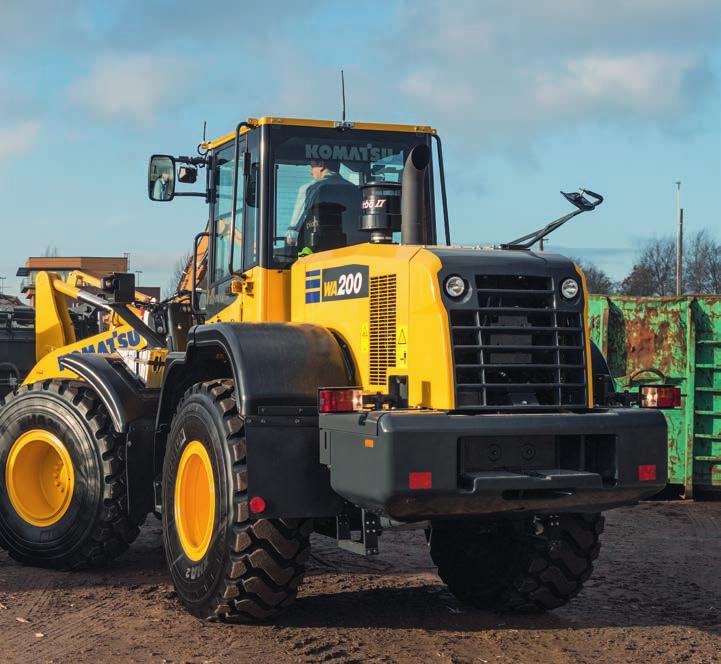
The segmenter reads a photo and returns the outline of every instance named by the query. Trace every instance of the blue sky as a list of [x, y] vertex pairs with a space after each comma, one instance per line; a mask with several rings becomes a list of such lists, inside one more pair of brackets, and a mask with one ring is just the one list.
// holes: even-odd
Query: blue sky
[[226, 134], [241, 119], [266, 115], [338, 118], [338, 69], [346, 70], [349, 119], [434, 124], [444, 139], [453, 239], [460, 243], [491, 243], [512, 239], [567, 211], [557, 191], [586, 186], [607, 196], [603, 207], [570, 223], [552, 237], [550, 248], [594, 261], [620, 279], [645, 240], [674, 231], [675, 180], [681, 179], [688, 231], [709, 228], [721, 238], [721, 2], [717, 0], [581, 0], [446, 2], [440, 15], [437, 2], [392, 0], [359, 3], [270, 1], [265, 3], [65, 2], [4, 0], [0, 5], [0, 225], [0, 276], [6, 276], [5, 291], [17, 292], [16, 268], [28, 257], [55, 246], [60, 255], [131, 255], [131, 269], [143, 271], [142, 284], [165, 286], [177, 258], [189, 250], [193, 235], [205, 225], [206, 210], [199, 199], [179, 199], [170, 204], [151, 204], [145, 193], [146, 158], [153, 152], [189, 154], [200, 140], [203, 120], [211, 137]]

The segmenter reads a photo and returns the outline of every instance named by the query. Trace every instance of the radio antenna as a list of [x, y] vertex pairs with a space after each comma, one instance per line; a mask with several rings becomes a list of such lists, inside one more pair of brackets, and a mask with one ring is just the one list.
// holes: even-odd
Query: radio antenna
[[341, 82], [342, 104], [342, 122], [345, 123], [346, 119], [346, 104], [345, 89], [344, 76], [344, 72], [345, 71], [341, 70]]
[[206, 141], [206, 133], [207, 121], [204, 121], [203, 126], [203, 143], [207, 142]]

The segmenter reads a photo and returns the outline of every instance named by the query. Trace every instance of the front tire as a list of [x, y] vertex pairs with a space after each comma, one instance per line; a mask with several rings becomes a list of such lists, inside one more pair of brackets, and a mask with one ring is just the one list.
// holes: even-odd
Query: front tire
[[500, 611], [533, 613], [557, 608], [565, 604], [580, 592], [583, 584], [590, 576], [600, 549], [599, 537], [603, 530], [604, 518], [599, 514], [563, 514], [556, 516], [540, 516], [520, 521], [499, 522], [488, 528], [434, 527], [431, 533], [431, 555], [440, 576], [457, 598], [478, 608]]
[[198, 383], [187, 390], [177, 408], [168, 438], [163, 471], [162, 491], [163, 507], [163, 537], [167, 561], [179, 599], [192, 614], [203, 619], [249, 622], [272, 618], [293, 602], [304, 572], [310, 549], [309, 536], [312, 529], [312, 519], [250, 519], [248, 503], [244, 422], [237, 410], [234, 381], [225, 379]]
[[17, 394], [10, 396], [0, 410], [0, 544], [15, 559], [25, 564], [62, 569], [74, 569], [105, 564], [123, 552], [138, 535], [138, 527], [128, 517], [123, 439], [113, 432], [106, 409], [96, 395], [82, 382], [53, 380], [22, 387]]

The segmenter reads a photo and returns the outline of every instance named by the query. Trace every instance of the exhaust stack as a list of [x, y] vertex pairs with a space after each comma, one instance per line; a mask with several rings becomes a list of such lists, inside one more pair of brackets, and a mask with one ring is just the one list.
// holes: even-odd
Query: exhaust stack
[[426, 242], [423, 223], [425, 208], [425, 173], [431, 159], [431, 150], [427, 145], [419, 144], [410, 151], [405, 162], [402, 179], [401, 202], [401, 244], [421, 245]]

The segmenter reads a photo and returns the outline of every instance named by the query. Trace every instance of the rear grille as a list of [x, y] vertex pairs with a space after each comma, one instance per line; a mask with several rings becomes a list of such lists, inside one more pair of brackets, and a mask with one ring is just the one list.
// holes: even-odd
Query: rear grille
[[504, 410], [509, 409], [541, 410], [562, 407], [583, 407], [587, 405], [586, 357], [582, 312], [558, 308], [553, 278], [509, 275], [477, 275], [475, 279], [475, 300], [471, 301], [474, 308], [450, 309], [450, 316], [456, 386], [456, 404], [458, 409]]
[[385, 387], [387, 383], [387, 369], [396, 365], [396, 320], [397, 316], [396, 297], [396, 274], [370, 277], [370, 315], [369, 338], [370, 370], [369, 381], [372, 385]]

